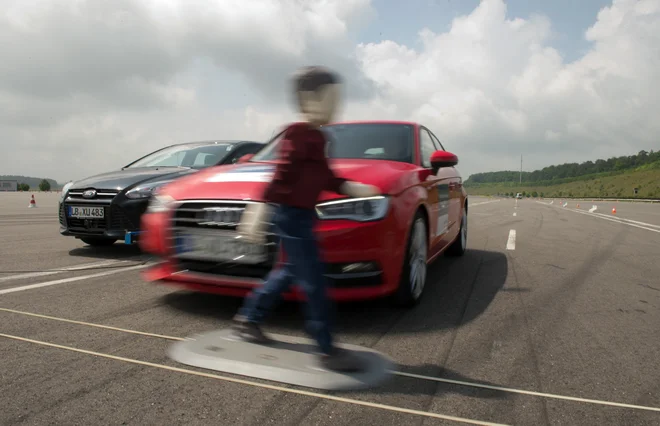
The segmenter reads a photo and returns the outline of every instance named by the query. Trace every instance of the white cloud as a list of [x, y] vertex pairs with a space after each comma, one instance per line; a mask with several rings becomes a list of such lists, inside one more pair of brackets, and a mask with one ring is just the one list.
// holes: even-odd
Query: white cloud
[[31, 174], [64, 180], [122, 166], [138, 156], [170, 143], [211, 138], [267, 139], [282, 123], [296, 118], [286, 84], [289, 74], [300, 65], [319, 62], [338, 69], [347, 78], [346, 101], [340, 119], [411, 119], [425, 122], [451, 150], [460, 156], [463, 174], [517, 167], [520, 152], [525, 152], [525, 168], [625, 154], [657, 147], [659, 91], [652, 89], [660, 76], [660, 33], [660, 0], [617, 0], [600, 12], [584, 35], [593, 45], [579, 60], [568, 64], [551, 44], [552, 24], [540, 14], [524, 19], [508, 16], [503, 0], [484, 0], [472, 13], [456, 18], [447, 32], [419, 31], [420, 48], [385, 40], [374, 44], [353, 44], [356, 29], [374, 15], [369, 0], [270, 0], [238, 1], [74, 0], [57, 4], [40, 0], [14, 0], [6, 3], [0, 18], [0, 39], [7, 41], [0, 55], [0, 145], [10, 153], [0, 158], [1, 173]]
[[527, 20], [506, 17], [506, 4], [501, 0], [484, 0], [471, 14], [454, 19], [449, 32], [437, 34], [427, 29], [420, 31], [421, 49], [417, 50], [388, 41], [358, 46], [359, 60], [364, 72], [379, 85], [381, 102], [398, 104], [400, 117], [416, 119], [427, 123], [446, 145], [460, 156], [463, 167], [471, 172], [516, 168], [516, 159], [521, 152], [527, 153], [527, 167], [541, 167], [552, 164], [634, 153], [638, 148], [657, 148], [660, 127], [656, 118], [660, 97], [660, 91], [652, 89], [660, 77], [660, 56], [656, 47], [660, 44], [660, 2], [656, 0], [618, 0], [600, 12], [594, 25], [586, 31], [585, 37], [595, 44], [585, 56], [573, 63], [564, 63], [559, 52], [550, 46], [551, 24], [546, 18], [535, 16]]

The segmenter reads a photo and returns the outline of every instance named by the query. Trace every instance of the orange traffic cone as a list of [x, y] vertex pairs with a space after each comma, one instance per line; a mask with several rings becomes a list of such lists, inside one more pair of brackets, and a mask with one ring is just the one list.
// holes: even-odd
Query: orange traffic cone
[[579, 202], [577, 205], [577, 208], [580, 208]]
[[613, 208], [612, 210], [612, 214], [616, 214], [616, 208]]
[[37, 207], [35, 199], [33, 194], [32, 194], [29, 205], [29, 208], [35, 208]]

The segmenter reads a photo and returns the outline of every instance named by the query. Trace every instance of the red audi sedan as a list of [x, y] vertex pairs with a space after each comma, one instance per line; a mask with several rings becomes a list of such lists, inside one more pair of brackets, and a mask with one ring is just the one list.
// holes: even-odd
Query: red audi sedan
[[[419, 301], [426, 283], [428, 265], [441, 254], [460, 256], [466, 251], [468, 216], [467, 194], [462, 185], [462, 177], [455, 167], [458, 162], [457, 156], [447, 151], [430, 129], [418, 123], [390, 121], [337, 122], [321, 128], [327, 134], [329, 163], [336, 174], [348, 179], [378, 186], [383, 195], [366, 198], [348, 198], [337, 193], [323, 192], [316, 208], [318, 219], [316, 230], [327, 267], [326, 274], [332, 299], [342, 301], [390, 297], [400, 305], [413, 306]], [[143, 273], [147, 281], [171, 284], [196, 291], [243, 296], [252, 288], [261, 284], [269, 271], [286, 257], [273, 234], [266, 245], [251, 244], [236, 236], [236, 227], [247, 204], [261, 202], [260, 196], [274, 173], [281, 132], [256, 154], [243, 156], [237, 164], [214, 167], [180, 179], [163, 187], [152, 197], [146, 214], [142, 216], [140, 245], [143, 250], [159, 257], [163, 260]], [[303, 294], [294, 284], [284, 298], [299, 301]]]

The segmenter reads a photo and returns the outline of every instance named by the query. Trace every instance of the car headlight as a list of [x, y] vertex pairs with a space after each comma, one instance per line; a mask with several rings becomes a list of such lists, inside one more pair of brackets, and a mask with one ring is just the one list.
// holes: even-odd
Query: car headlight
[[334, 220], [343, 219], [364, 222], [379, 220], [384, 218], [387, 213], [389, 206], [389, 198], [385, 196], [374, 196], [376, 197], [353, 198], [338, 200], [321, 203], [316, 205], [316, 210], [318, 218], [322, 220]]
[[149, 201], [146, 213], [162, 213], [168, 211], [175, 200], [171, 196], [163, 194], [155, 194]]
[[60, 201], [63, 201], [66, 197], [68, 190], [73, 186], [74, 182], [72, 181], [70, 182], [69, 182], [63, 186], [60, 197]]
[[132, 199], [137, 199], [148, 198], [153, 195], [161, 187], [171, 182], [172, 181], [168, 181], [162, 182], [163, 181], [159, 182], [150, 184], [140, 185], [126, 192], [126, 197]]

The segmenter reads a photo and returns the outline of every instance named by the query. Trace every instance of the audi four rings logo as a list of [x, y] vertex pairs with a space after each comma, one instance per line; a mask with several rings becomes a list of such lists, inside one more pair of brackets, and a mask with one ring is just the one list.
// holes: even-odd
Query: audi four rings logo
[[237, 225], [239, 222], [244, 208], [238, 207], [218, 207], [216, 208], [207, 208], [203, 211], [199, 213], [199, 219], [201, 219], [200, 225]]
[[95, 189], [91, 189], [84, 191], [82, 195], [85, 198], [93, 198], [95, 197], [97, 193]]

